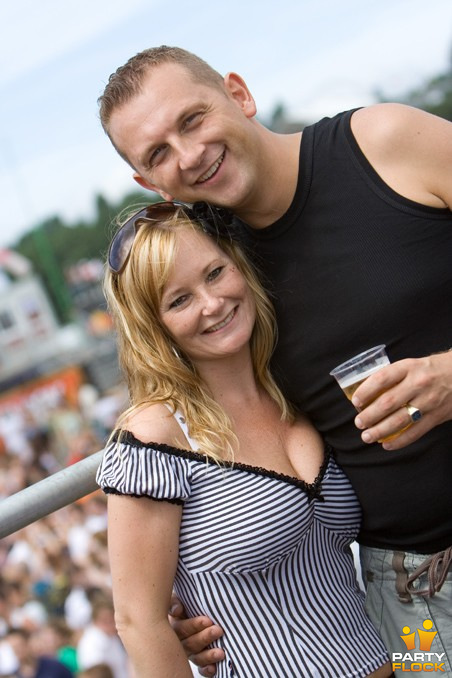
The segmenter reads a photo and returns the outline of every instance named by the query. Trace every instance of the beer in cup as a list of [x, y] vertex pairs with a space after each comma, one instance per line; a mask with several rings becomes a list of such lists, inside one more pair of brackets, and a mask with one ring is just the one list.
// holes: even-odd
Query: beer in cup
[[[375, 372], [390, 363], [389, 359], [386, 353], [384, 344], [369, 349], [351, 358], [333, 369], [330, 373], [337, 381], [348, 399], [351, 400], [355, 392], [362, 382]], [[379, 442], [386, 442], [396, 437], [412, 425], [412, 421], [409, 424], [400, 430], [378, 441]]]
[[348, 399], [351, 400], [354, 393], [362, 382], [369, 376], [384, 366], [389, 364], [390, 362], [385, 349], [385, 344], [367, 350], [355, 356], [333, 369], [330, 373], [337, 381]]

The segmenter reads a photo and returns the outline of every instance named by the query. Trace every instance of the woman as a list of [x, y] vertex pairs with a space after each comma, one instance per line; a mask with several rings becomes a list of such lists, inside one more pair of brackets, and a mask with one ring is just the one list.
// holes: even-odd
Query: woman
[[272, 307], [237, 243], [220, 235], [222, 213], [204, 205], [204, 211], [170, 203], [159, 203], [146, 208], [127, 221], [111, 243], [105, 289], [118, 332], [120, 360], [128, 382], [132, 407], [119, 419], [116, 436], [108, 446], [98, 476], [99, 485], [109, 494], [109, 551], [118, 631], [131, 659], [137, 678], [190, 677], [191, 672], [181, 645], [168, 622], [167, 612], [173, 586], [189, 615], [206, 614], [226, 631], [216, 644], [225, 650], [225, 660], [217, 665], [217, 676], [251, 678], [274, 676], [389, 676], [386, 650], [364, 612], [349, 545], [359, 531], [360, 509], [349, 483], [309, 421], [293, 413], [267, 368], [276, 336]]

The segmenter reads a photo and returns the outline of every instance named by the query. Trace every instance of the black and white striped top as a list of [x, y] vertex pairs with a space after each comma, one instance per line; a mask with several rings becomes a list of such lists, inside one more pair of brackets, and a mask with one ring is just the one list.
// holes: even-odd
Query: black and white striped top
[[217, 678], [239, 678], [364, 677], [386, 662], [388, 657], [382, 642], [364, 611], [363, 594], [358, 587], [350, 544], [357, 535], [360, 523], [360, 509], [351, 485], [328, 452], [316, 482], [309, 485], [295, 478], [238, 463], [219, 466], [198, 453], [161, 444], [143, 443], [128, 433], [107, 447], [96, 479], [104, 491], [168, 501], [183, 504], [178, 568], [174, 587], [189, 616], [207, 615], [224, 629], [224, 636], [212, 645], [225, 649], [226, 659], [217, 665]]

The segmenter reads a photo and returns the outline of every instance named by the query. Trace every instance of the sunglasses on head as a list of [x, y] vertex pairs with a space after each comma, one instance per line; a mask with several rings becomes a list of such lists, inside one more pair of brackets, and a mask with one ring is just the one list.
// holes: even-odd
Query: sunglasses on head
[[122, 271], [128, 260], [137, 232], [143, 221], [162, 221], [178, 213], [199, 224], [206, 233], [219, 237], [226, 237], [231, 239], [231, 233], [228, 228], [232, 223], [234, 217], [231, 212], [223, 208], [218, 208], [203, 202], [197, 202], [191, 205], [179, 202], [160, 202], [151, 204], [132, 215], [121, 227], [112, 239], [108, 252], [108, 264], [111, 271], [118, 274]]

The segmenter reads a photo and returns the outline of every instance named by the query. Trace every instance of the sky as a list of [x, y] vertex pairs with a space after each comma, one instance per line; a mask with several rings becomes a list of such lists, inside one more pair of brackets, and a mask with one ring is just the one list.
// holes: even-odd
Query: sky
[[374, 103], [377, 90], [394, 99], [448, 68], [452, 44], [452, 0], [198, 0], [32, 0], [17, 0], [0, 4], [0, 247], [8, 247], [39, 222], [57, 215], [69, 223], [94, 216], [95, 196], [100, 193], [114, 202], [136, 187], [129, 168], [115, 152], [100, 126], [96, 103], [110, 75], [131, 56], [148, 47], [166, 44], [182, 47], [198, 54], [223, 74], [233, 70], [243, 76], [255, 98], [261, 121], [268, 119], [277, 104], [282, 103], [291, 119], [311, 122], [346, 109]]

